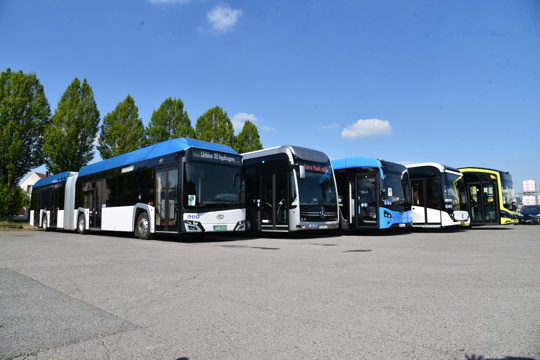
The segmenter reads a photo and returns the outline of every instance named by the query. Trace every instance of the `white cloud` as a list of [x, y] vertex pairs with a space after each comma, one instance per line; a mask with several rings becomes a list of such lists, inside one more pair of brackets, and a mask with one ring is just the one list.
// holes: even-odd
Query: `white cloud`
[[391, 126], [389, 121], [382, 120], [376, 119], [362, 119], [351, 125], [345, 127], [341, 133], [341, 136], [345, 138], [350, 138], [371, 137], [385, 135], [390, 135], [392, 130]]
[[233, 116], [233, 117], [231, 121], [235, 130], [241, 130], [246, 120], [252, 121], [250, 122], [255, 123], [259, 120], [252, 114], [242, 113], [238, 113]]
[[333, 123], [334, 124], [324, 125], [320, 128], [324, 130], [328, 129], [332, 130], [337, 129], [339, 129], [343, 127], [341, 124]]
[[191, 1], [192, 0], [148, 0], [150, 3], [155, 4], [166, 4], [183, 3], [187, 3]]
[[[264, 122], [264, 120], [260, 119], [259, 119], [253, 114], [243, 113], [236, 113], [231, 120], [233, 127], [237, 132], [241, 131], [244, 125], [245, 121], [249, 120], [250, 121], [256, 125], [258, 124], [256, 123]], [[265, 131], [274, 131], [275, 129], [271, 127], [267, 126], [257, 126], [258, 129], [261, 129]]]
[[211, 11], [207, 13], [207, 20], [212, 30], [217, 33], [224, 33], [232, 30], [232, 28], [236, 25], [238, 18], [243, 14], [242, 10], [236, 9], [231, 9], [228, 4], [222, 4], [214, 7]]

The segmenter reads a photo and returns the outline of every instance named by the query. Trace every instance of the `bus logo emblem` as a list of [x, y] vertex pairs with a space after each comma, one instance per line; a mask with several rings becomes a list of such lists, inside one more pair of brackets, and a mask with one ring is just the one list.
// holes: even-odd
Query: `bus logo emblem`
[[218, 218], [216, 219], [223, 220], [225, 216], [221, 214], [220, 214], [216, 216]]
[[320, 214], [321, 218], [325, 218], [326, 217], [326, 213], [323, 207], [320, 212]]

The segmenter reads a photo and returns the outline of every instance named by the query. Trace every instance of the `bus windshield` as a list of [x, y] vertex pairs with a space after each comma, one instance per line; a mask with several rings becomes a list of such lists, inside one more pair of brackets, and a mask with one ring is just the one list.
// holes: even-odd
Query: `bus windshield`
[[300, 210], [302, 212], [319, 212], [323, 209], [328, 213], [333, 213], [337, 212], [337, 197], [333, 173], [331, 167], [327, 164], [306, 164], [305, 178], [299, 178], [298, 181], [299, 190]]
[[384, 179], [381, 183], [381, 204], [388, 208], [389, 210], [398, 211], [407, 211], [411, 209], [412, 203], [412, 197], [410, 181], [408, 172], [405, 166], [386, 162], [383, 162], [383, 169], [385, 173]]
[[515, 202], [515, 195], [513, 186], [513, 182], [512, 178], [510, 174], [502, 173], [501, 174], [501, 181], [503, 201], [503, 205], [508, 209], [513, 209], [513, 205]]
[[189, 209], [216, 208], [235, 208], [241, 205], [241, 188], [240, 167], [236, 166], [229, 166], [211, 163], [190, 162], [185, 164], [184, 187], [183, 195], [184, 199], [184, 206]]
[[445, 209], [448, 213], [459, 210], [465, 210], [466, 199], [466, 195], [465, 188], [463, 180], [463, 176], [459, 174], [444, 172], [444, 178], [442, 183], [443, 191], [443, 198]]

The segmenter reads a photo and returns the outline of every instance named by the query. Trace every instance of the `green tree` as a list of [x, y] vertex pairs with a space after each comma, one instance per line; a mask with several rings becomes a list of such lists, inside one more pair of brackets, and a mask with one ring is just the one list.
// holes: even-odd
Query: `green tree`
[[242, 153], [258, 150], [262, 149], [262, 145], [260, 141], [260, 137], [256, 125], [251, 122], [252, 121], [246, 120], [241, 131], [235, 138], [234, 148], [237, 152]]
[[41, 166], [44, 162], [42, 150], [45, 128], [50, 121], [50, 108], [42, 86], [34, 73], [25, 74], [21, 71], [13, 72], [9, 68], [4, 72], [0, 73], [0, 183], [13, 187], [32, 169]]
[[169, 97], [161, 105], [158, 110], [153, 112], [152, 117], [147, 129], [148, 137], [148, 144], [154, 144], [175, 138], [186, 137], [190, 138], [194, 137], [194, 130], [192, 127], [188, 114], [184, 109], [184, 102], [180, 99], [173, 99]]
[[125, 100], [119, 103], [115, 109], [104, 117], [99, 138], [97, 147], [103, 160], [127, 153], [141, 148], [146, 145], [146, 137], [144, 125], [138, 114], [138, 110], [132, 97], [128, 95]]
[[52, 123], [47, 126], [45, 134], [45, 142], [43, 148], [47, 169], [53, 173], [60, 173], [66, 171], [75, 171], [89, 163], [93, 158], [94, 143], [99, 127], [100, 115], [94, 97], [93, 91], [85, 79], [81, 83], [79, 79], [75, 78], [62, 95], [52, 119]]
[[8, 184], [0, 183], [0, 219], [3, 219], [11, 217], [17, 213], [22, 207], [28, 205], [28, 198], [25, 192], [18, 186], [9, 186]]
[[221, 107], [217, 106], [210, 109], [204, 114], [197, 119], [195, 130], [195, 135], [198, 140], [206, 141], [214, 143], [232, 146], [234, 145], [234, 131], [232, 123], [225, 112]]

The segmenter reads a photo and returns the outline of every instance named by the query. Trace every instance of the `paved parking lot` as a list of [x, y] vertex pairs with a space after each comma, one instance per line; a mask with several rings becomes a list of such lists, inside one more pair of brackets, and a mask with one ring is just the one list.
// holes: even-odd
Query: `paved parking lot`
[[72, 232], [0, 231], [0, 359], [395, 359], [540, 360], [540, 226], [510, 226], [454, 232], [418, 232], [395, 235], [349, 235], [338, 237], [277, 236], [256, 239], [212, 237], [203, 242], [168, 239], [142, 241], [129, 236], [103, 234], [82, 236]]

